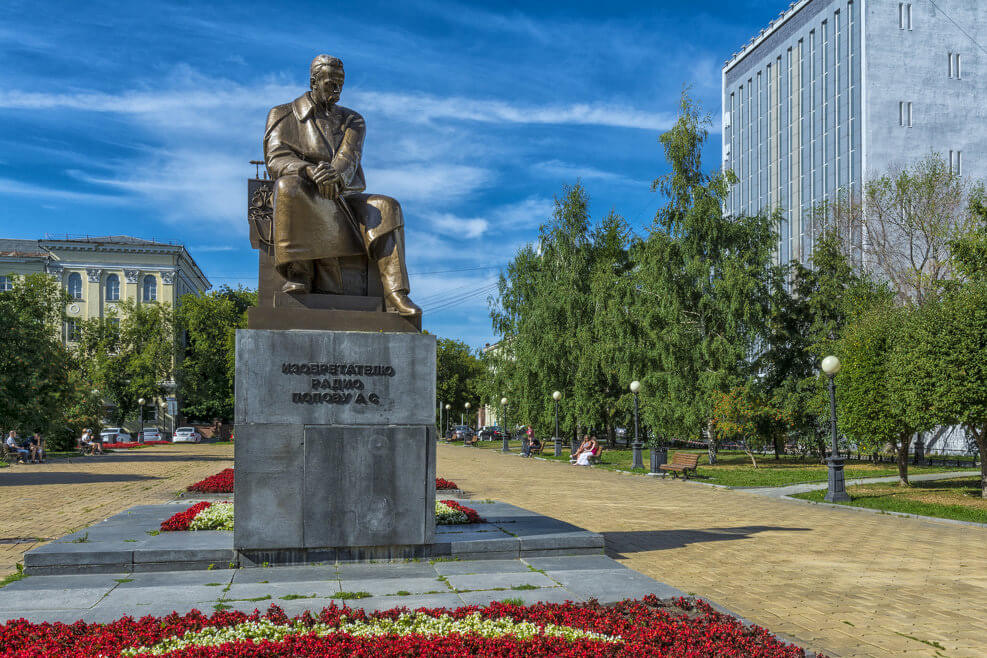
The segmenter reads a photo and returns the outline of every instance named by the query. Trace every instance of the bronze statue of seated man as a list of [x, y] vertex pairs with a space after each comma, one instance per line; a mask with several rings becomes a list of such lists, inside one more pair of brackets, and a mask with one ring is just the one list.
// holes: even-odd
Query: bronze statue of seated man
[[269, 112], [264, 140], [265, 163], [274, 183], [274, 221], [273, 234], [275, 266], [286, 280], [283, 293], [340, 293], [342, 285], [338, 258], [363, 254], [378, 266], [388, 309], [406, 317], [419, 316], [422, 310], [408, 298], [410, 287], [405, 260], [403, 217], [399, 203], [391, 197], [367, 193], [361, 160], [365, 131], [365, 121], [356, 111], [337, 105], [344, 81], [343, 64], [338, 58], [320, 55], [311, 62], [310, 73], [311, 90], [290, 103], [275, 107]]

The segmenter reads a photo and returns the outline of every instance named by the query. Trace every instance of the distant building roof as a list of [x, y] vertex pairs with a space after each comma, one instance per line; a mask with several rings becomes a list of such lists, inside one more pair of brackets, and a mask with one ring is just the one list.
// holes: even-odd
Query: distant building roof
[[0, 239], [0, 256], [9, 257], [43, 257], [47, 256], [45, 250], [40, 247], [37, 240], [15, 239]]
[[45, 240], [49, 241], [112, 244], [146, 246], [184, 246], [180, 243], [163, 241], [147, 240], [125, 235], [91, 236], [87, 235], [73, 235], [67, 234], [60, 236], [46, 233]]

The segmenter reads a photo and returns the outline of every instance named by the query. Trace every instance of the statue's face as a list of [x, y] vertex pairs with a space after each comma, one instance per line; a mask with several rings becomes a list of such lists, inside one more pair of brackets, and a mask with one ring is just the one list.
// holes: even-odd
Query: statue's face
[[339, 100], [344, 81], [344, 76], [343, 72], [336, 69], [322, 69], [315, 79], [312, 80], [312, 90], [315, 101], [326, 108], [330, 108]]

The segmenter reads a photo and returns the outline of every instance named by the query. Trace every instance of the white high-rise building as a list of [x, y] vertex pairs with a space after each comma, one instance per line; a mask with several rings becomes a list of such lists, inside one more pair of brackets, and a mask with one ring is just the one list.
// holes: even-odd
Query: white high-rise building
[[782, 209], [777, 258], [782, 263], [809, 256], [818, 227], [813, 226], [811, 210], [843, 190], [859, 190], [862, 182], [885, 173], [892, 166], [908, 167], [932, 152], [940, 154], [957, 173], [977, 179], [987, 179], [987, 0], [798, 0], [724, 64], [722, 72], [723, 166], [737, 174], [738, 182], [731, 188], [726, 211], [735, 215]]

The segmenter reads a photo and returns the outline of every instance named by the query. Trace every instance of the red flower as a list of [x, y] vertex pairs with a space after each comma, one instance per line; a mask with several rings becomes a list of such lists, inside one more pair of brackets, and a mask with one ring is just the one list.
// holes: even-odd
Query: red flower
[[440, 490], [453, 489], [458, 489], [458, 485], [454, 482], [440, 478], [436, 478], [436, 489]]
[[[189, 647], [168, 655], [201, 658], [237, 657], [324, 656], [490, 656], [494, 657], [547, 656], [581, 657], [616, 656], [626, 657], [663, 656], [670, 658], [728, 657], [761, 658], [805, 658], [803, 649], [780, 641], [763, 628], [745, 625], [732, 617], [718, 613], [703, 601], [678, 600], [668, 603], [649, 595], [640, 601], [627, 600], [608, 607], [594, 602], [519, 606], [495, 602], [485, 607], [469, 606], [453, 609], [421, 609], [427, 615], [447, 614], [458, 620], [476, 612], [483, 618], [509, 618], [541, 625], [558, 624], [622, 638], [617, 644], [585, 639], [571, 642], [558, 638], [537, 636], [527, 641], [511, 637], [485, 638], [467, 634], [440, 636], [417, 635], [356, 637], [339, 632], [326, 635], [290, 635], [282, 641], [238, 641], [216, 646]], [[124, 618], [110, 623], [34, 624], [19, 619], [0, 626], [0, 657], [30, 658], [61, 656], [117, 656], [122, 649], [156, 644], [159, 640], [210, 627], [223, 627], [261, 618], [261, 613], [219, 612], [209, 616], [194, 610], [186, 615], [173, 613], [165, 617]], [[338, 624], [343, 614], [351, 621], [394, 619], [406, 608], [369, 613], [332, 604], [316, 615], [306, 613], [294, 619], [309, 627], [316, 623]], [[278, 624], [291, 622], [281, 609], [273, 605], [264, 616]]]
[[481, 518], [475, 510], [469, 507], [467, 507], [453, 500], [442, 500], [441, 502], [450, 507], [465, 514], [467, 516], [469, 524], [478, 523], [484, 523], [485, 519]]
[[187, 490], [191, 492], [212, 493], [233, 493], [234, 487], [234, 468], [227, 468], [220, 472], [204, 479], [187, 487]]
[[191, 521], [203, 510], [211, 506], [210, 502], [203, 501], [195, 504], [181, 512], [175, 514], [163, 522], [160, 527], [160, 531], [184, 531], [188, 530]]
[[127, 449], [153, 445], [162, 445], [171, 443], [168, 441], [147, 441], [142, 443], [138, 442], [103, 443], [103, 448], [123, 449]]

